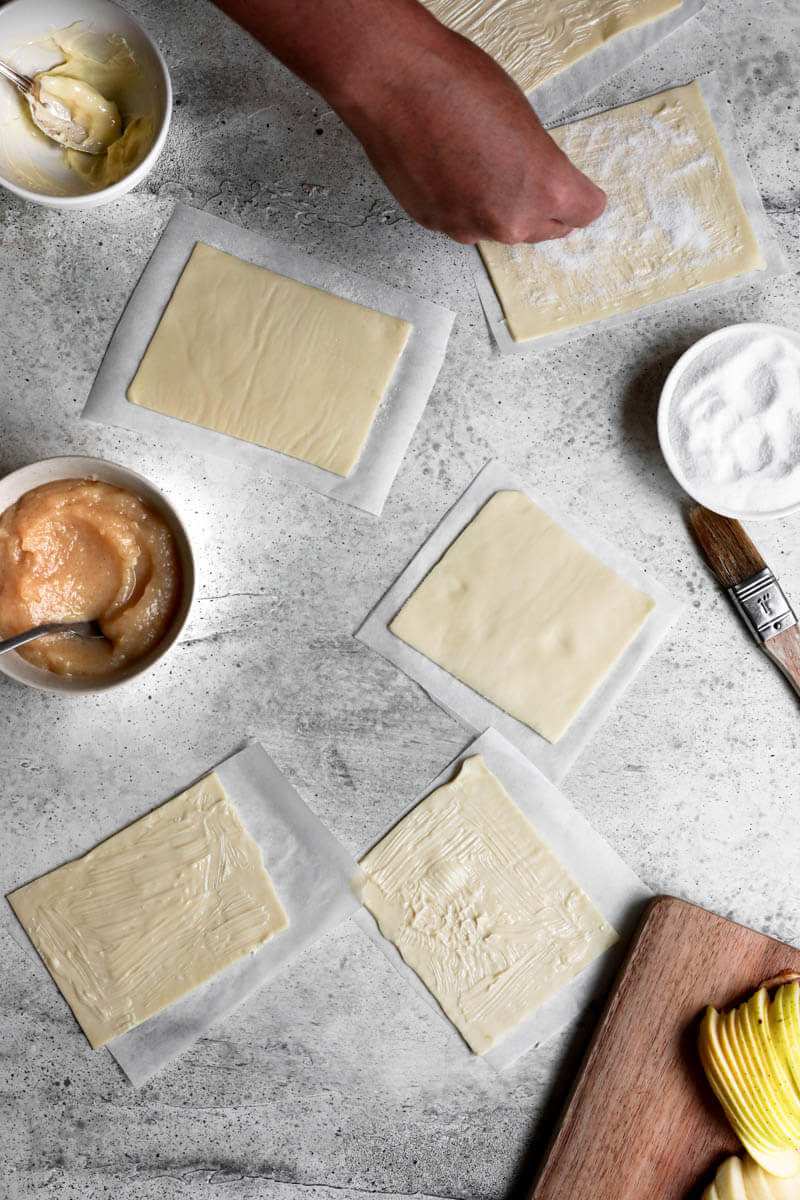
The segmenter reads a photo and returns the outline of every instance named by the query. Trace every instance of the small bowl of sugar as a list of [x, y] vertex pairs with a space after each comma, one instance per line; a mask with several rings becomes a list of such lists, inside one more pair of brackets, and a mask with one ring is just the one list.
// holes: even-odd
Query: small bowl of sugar
[[749, 520], [780, 518], [800, 510], [800, 332], [770, 324], [744, 323], [722, 328], [696, 342], [674, 365], [663, 387], [658, 412], [658, 434], [662, 452], [673, 477], [697, 502], [724, 516]]

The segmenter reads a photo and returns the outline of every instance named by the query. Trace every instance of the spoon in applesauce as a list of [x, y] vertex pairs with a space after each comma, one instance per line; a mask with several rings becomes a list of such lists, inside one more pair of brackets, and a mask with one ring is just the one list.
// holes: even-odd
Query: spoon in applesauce
[[45, 72], [34, 78], [20, 73], [0, 60], [0, 74], [8, 79], [26, 98], [33, 122], [46, 136], [68, 148], [95, 155], [104, 154], [110, 145], [122, 135], [122, 125], [118, 107], [87, 82], [64, 75], [51, 75]]
[[52, 622], [34, 628], [0, 641], [0, 654], [13, 650], [37, 638], [51, 634], [68, 633], [91, 639], [105, 638], [105, 636], [96, 620], [67, 623]]

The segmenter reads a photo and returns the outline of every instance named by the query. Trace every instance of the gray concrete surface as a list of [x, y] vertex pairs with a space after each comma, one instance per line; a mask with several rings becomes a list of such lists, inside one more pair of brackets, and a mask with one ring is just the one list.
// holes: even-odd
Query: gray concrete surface
[[[713, 0], [691, 26], [600, 90], [600, 103], [624, 101], [715, 67], [722, 70], [750, 163], [793, 270], [717, 301], [700, 295], [669, 311], [535, 358], [500, 359], [490, 347], [463, 249], [412, 225], [374, 176], [360, 149], [325, 105], [203, 0], [132, 0], [130, 7], [158, 37], [173, 74], [177, 106], [167, 148], [150, 179], [123, 200], [88, 214], [62, 215], [0, 196], [0, 471], [62, 451], [99, 454], [133, 466], [165, 487], [186, 512], [201, 562], [194, 636], [147, 676], [110, 696], [60, 699], [0, 681], [3, 891], [78, 852], [179, 788], [252, 734], [260, 739], [315, 811], [354, 853], [366, 846], [465, 742], [465, 732], [408, 680], [352, 639], [352, 629], [482, 463], [494, 454], [624, 546], [689, 601], [684, 619], [567, 778], [564, 792], [653, 889], [678, 894], [788, 940], [798, 940], [798, 700], [750, 643], [689, 543], [679, 509], [681, 498], [658, 453], [654, 420], [659, 386], [676, 355], [700, 335], [735, 320], [768, 320], [800, 327], [800, 221], [797, 44], [800, 16], [795, 0]], [[355, 928], [342, 927], [141, 1091], [134, 1092], [105, 1052], [91, 1052], [61, 999], [1, 932], [0, 1196], [122, 1200], [398, 1196], [501, 1200], [525, 1179], [562, 1100], [595, 1014], [500, 1077], [455, 1052], [449, 1029], [406, 991], [383, 957]], [[177, 458], [131, 434], [81, 423], [77, 419], [108, 336], [177, 198], [452, 306], [459, 314], [447, 361], [380, 521], [274, 479], [234, 474], [219, 462]], [[800, 602], [800, 520], [759, 525], [758, 545]]]

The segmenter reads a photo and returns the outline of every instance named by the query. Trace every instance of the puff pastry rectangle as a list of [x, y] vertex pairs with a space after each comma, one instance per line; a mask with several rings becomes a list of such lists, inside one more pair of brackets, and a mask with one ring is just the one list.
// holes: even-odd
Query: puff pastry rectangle
[[234, 437], [250, 441], [346, 477], [355, 466], [412, 328], [409, 322], [375, 311], [197, 242], [126, 394], [131, 403]]
[[487, 766], [479, 754], [464, 761], [454, 779], [429, 794], [366, 855], [361, 864], [367, 876], [363, 899], [386, 937], [394, 943], [434, 996], [472, 1049], [480, 1055], [499, 1043], [531, 1012], [618, 940], [616, 933], [553, 853]]
[[508, 246], [486, 241], [478, 245], [513, 338], [521, 342], [624, 313], [765, 266], [724, 152], [696, 82], [551, 130], [553, 137], [573, 162], [608, 194], [607, 208], [597, 221], [562, 238], [533, 245]]
[[260, 848], [241, 823], [216, 774], [212, 774], [85, 854], [9, 894], [9, 902], [93, 1047], [97, 1047], [141, 1023], [239, 959], [251, 953], [288, 925], [288, 919], [265, 868]]
[[553, 743], [563, 733], [643, 623], [655, 602], [618, 576], [520, 491], [497, 491], [452, 544], [390, 623], [390, 631], [448, 672]]

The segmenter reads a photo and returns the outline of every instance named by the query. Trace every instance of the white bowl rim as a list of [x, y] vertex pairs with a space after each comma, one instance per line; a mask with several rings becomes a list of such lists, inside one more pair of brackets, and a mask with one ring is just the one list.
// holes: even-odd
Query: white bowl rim
[[[105, 188], [67, 196], [59, 196], [26, 188], [10, 180], [0, 170], [0, 185], [20, 198], [43, 206], [70, 209], [93, 207], [112, 201], [130, 191], [149, 173], [163, 149], [171, 123], [173, 100], [172, 84], [166, 61], [155, 41], [139, 20], [113, 0], [102, 0], [111, 8], [117, 9], [138, 29], [151, 48], [161, 73], [164, 90], [164, 116], [158, 133], [147, 155], [134, 169], [121, 179]], [[6, 12], [27, 6], [28, 0], [9, 0], [0, 6], [0, 22]]]
[[672, 400], [678, 381], [688, 366], [712, 343], [720, 340], [736, 331], [747, 331], [755, 335], [764, 333], [785, 335], [800, 346], [800, 331], [768, 322], [738, 322], [715, 330], [696, 341], [680, 356], [671, 369], [661, 390], [657, 418], [658, 438], [662, 454], [672, 475], [683, 489], [698, 503], [723, 516], [735, 519], [753, 521], [778, 519], [792, 515], [800, 511], [800, 499], [792, 504], [766, 511], [734, 510], [715, 502], [709, 503], [710, 497], [699, 494], [700, 489], [688, 484], [673, 449], [669, 433], [669, 417]]
[[[74, 478], [92, 478], [92, 470], [110, 468], [130, 480], [132, 491], [138, 483], [159, 498], [169, 516], [169, 522], [180, 543], [182, 574], [181, 604], [184, 615], [175, 618], [167, 636], [154, 646], [149, 653], [118, 673], [100, 677], [60, 675], [25, 663], [36, 674], [31, 678], [23, 678], [5, 665], [5, 660], [15, 661], [19, 659], [15, 652], [0, 656], [0, 672], [20, 685], [60, 695], [85, 695], [102, 692], [122, 686], [150, 670], [176, 645], [184, 628], [193, 604], [196, 587], [196, 569], [191, 541], [181, 516], [171, 499], [149, 479], [126, 465], [94, 456], [63, 454], [33, 461], [0, 476], [0, 488], [34, 470], [67, 463], [74, 464], [63, 474], [54, 476], [52, 481]], [[18, 499], [38, 483], [17, 492]], [[12, 500], [2, 510], [16, 502]]]

